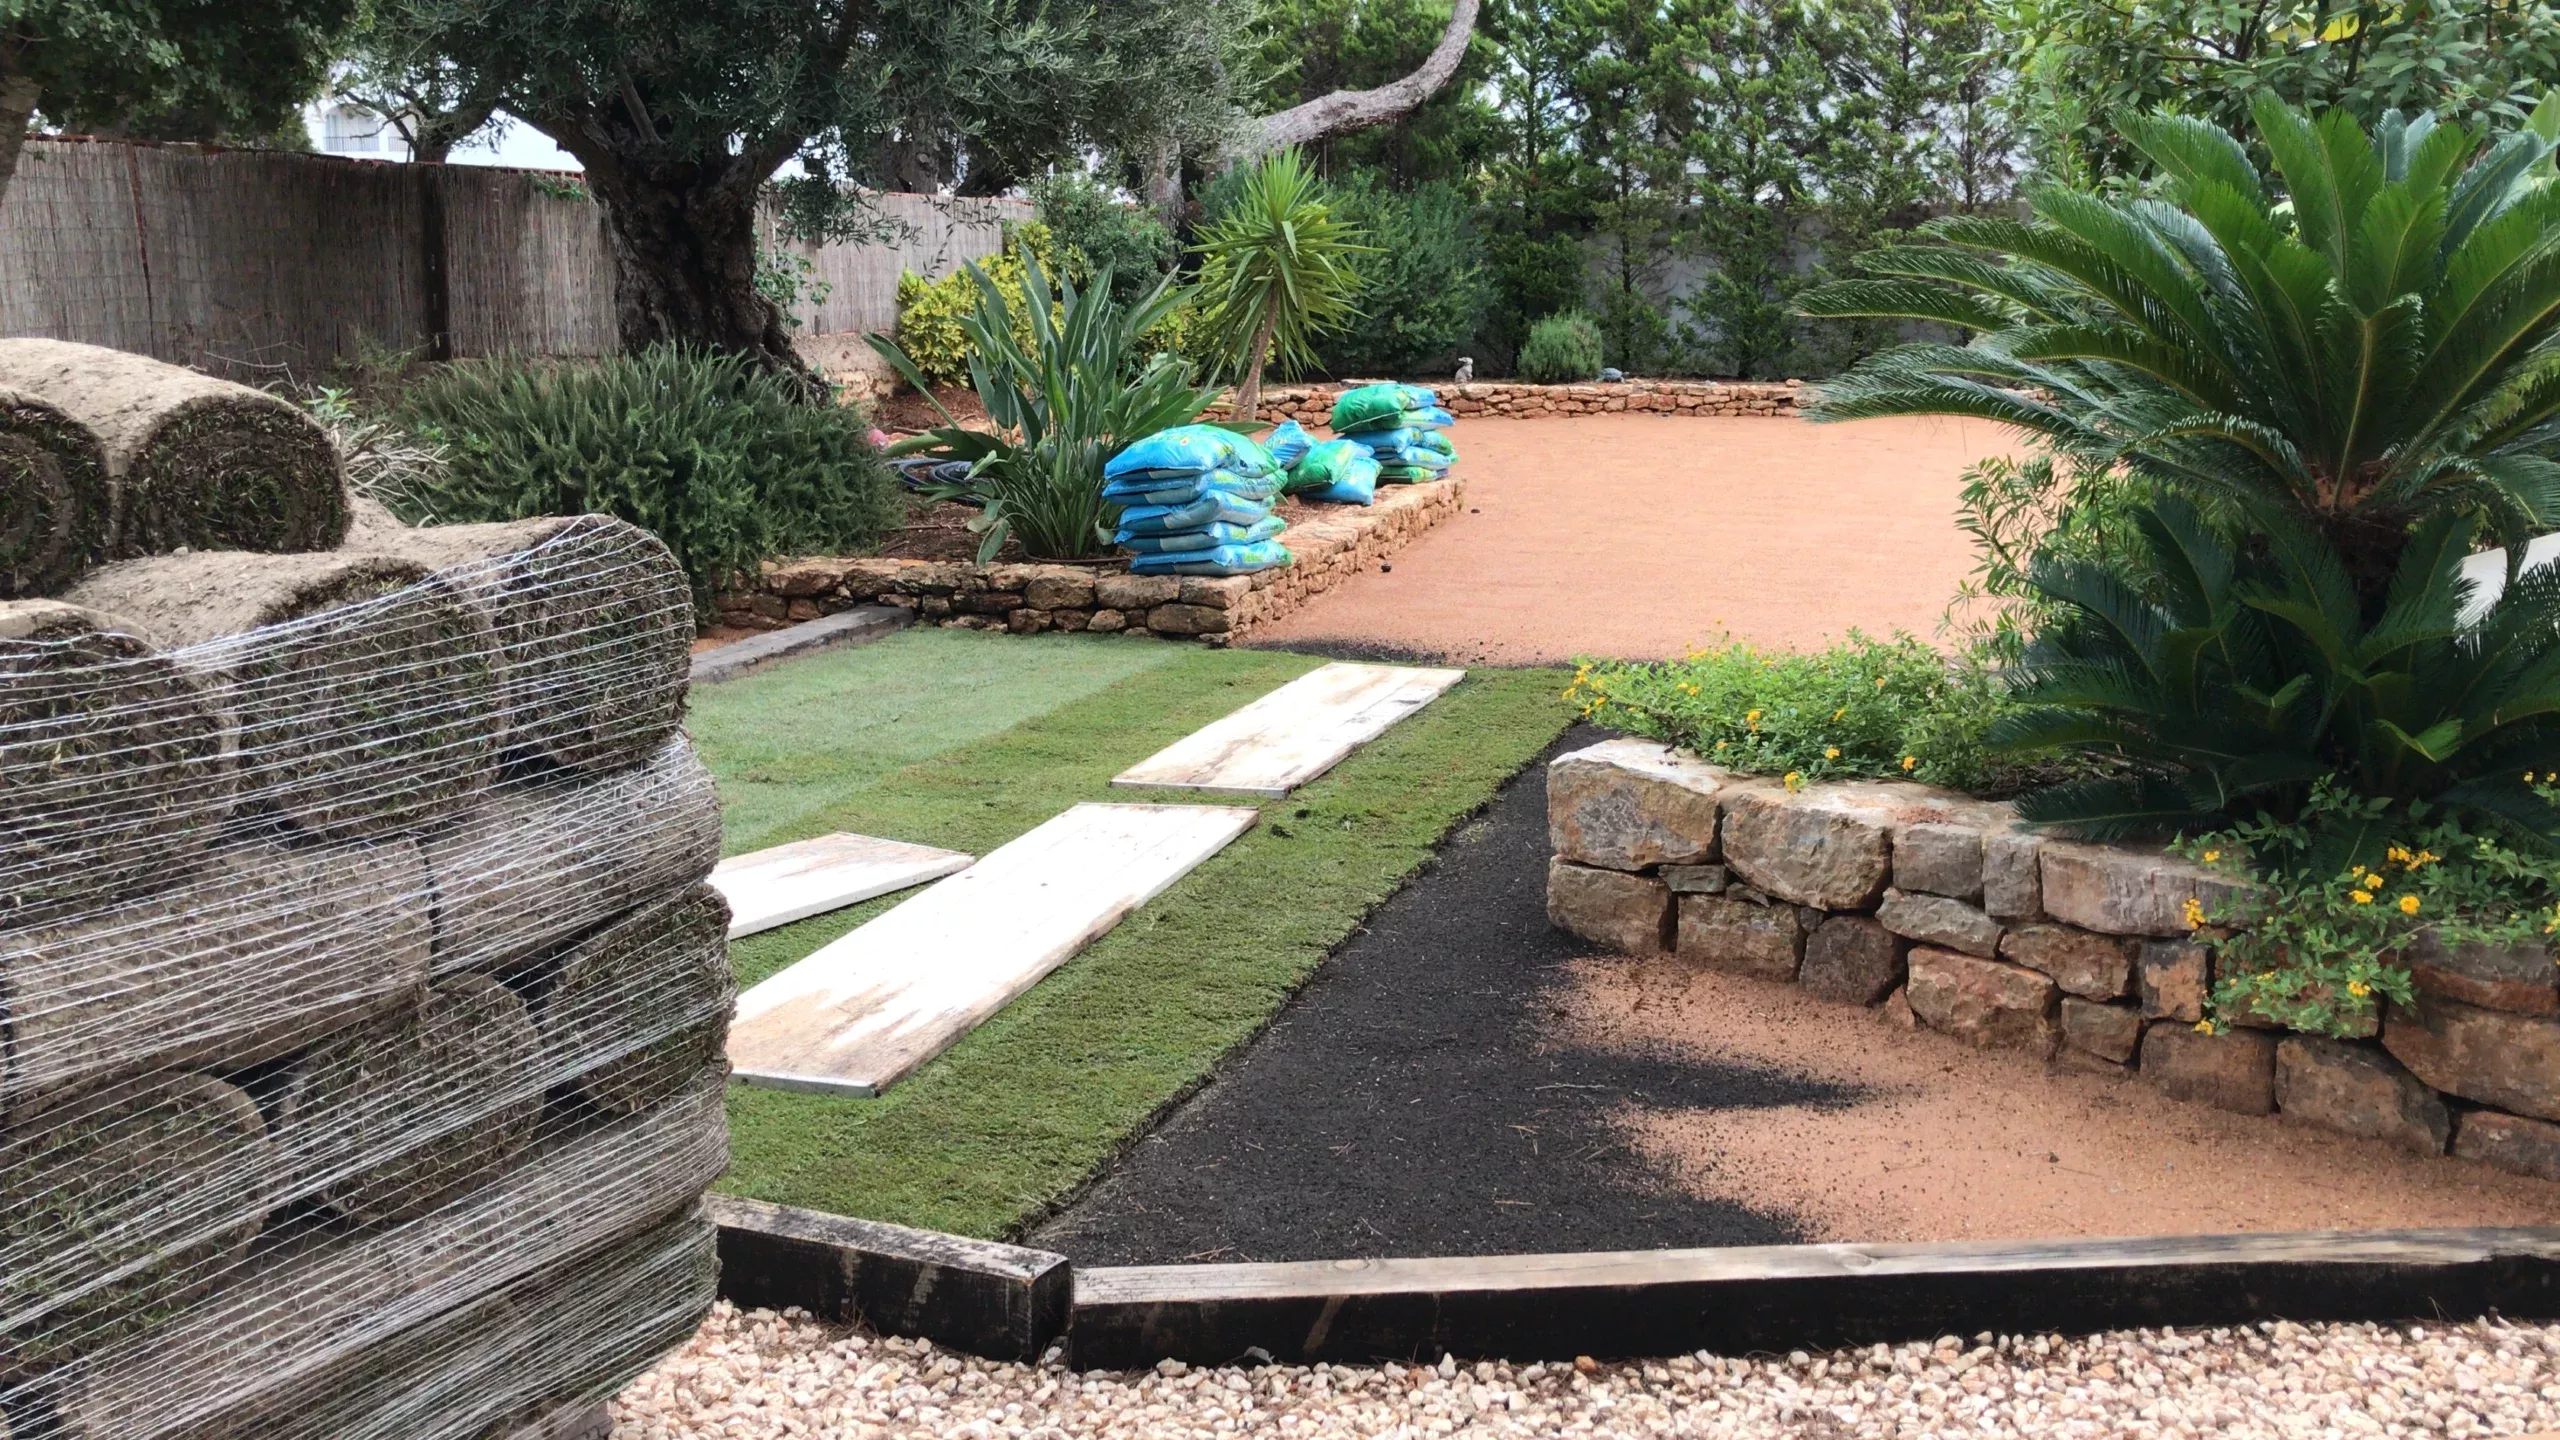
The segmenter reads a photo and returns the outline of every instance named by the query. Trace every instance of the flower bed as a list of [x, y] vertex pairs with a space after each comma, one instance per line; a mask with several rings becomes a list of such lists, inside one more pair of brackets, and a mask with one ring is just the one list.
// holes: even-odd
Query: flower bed
[[1314, 518], [1294, 522], [1281, 537], [1295, 558], [1290, 566], [1234, 577], [1131, 576], [1124, 565], [1001, 563], [983, 566], [963, 562], [870, 557], [815, 557], [768, 563], [755, 589], [720, 597], [720, 623], [737, 628], [771, 629], [863, 604], [887, 604], [915, 610], [920, 619], [955, 627], [1012, 631], [1115, 632], [1227, 644], [1301, 606], [1306, 600], [1398, 551], [1426, 530], [1460, 511], [1464, 480], [1382, 487], [1375, 506], [1310, 506]]
[[[1453, 383], [1420, 382], [1435, 387], [1446, 408], [1459, 417], [1485, 415], [1523, 418], [1632, 411], [1701, 416], [1793, 416], [1805, 391], [1802, 382], [1751, 383], [1687, 380], [1632, 379], [1620, 382], [1551, 385], [1509, 381]], [[1336, 384], [1264, 390], [1261, 399], [1262, 417], [1275, 421], [1293, 419], [1314, 427], [1328, 421], [1334, 401], [1344, 390], [1367, 381], [1348, 381]]]
[[2198, 920], [2236, 895], [2233, 876], [2156, 850], [2058, 840], [2022, 829], [2008, 806], [1918, 784], [1874, 780], [1802, 785], [1739, 775], [1657, 742], [1621, 738], [1558, 758], [1550, 768], [1550, 919], [1569, 932], [1625, 952], [1669, 951], [1711, 968], [1800, 985], [1823, 999], [1879, 1007], [1894, 1023], [1939, 1031], [1978, 1046], [2028, 1048], [2067, 1068], [2140, 1078], [2175, 1097], [2250, 1115], [2282, 1114], [2305, 1123], [2560, 1181], [2560, 971], [2546, 945], [2444, 947], [2425, 935], [2407, 958], [2415, 1000], [2377, 1013], [2363, 1038], [2344, 1040], [2291, 1032], [2241, 1016], [2205, 1024], [2217, 948]]

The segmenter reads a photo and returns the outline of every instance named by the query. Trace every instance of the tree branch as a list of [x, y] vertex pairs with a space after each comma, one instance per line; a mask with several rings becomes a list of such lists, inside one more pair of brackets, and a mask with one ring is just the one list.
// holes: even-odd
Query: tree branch
[[1416, 70], [1390, 84], [1367, 90], [1338, 90], [1259, 120], [1241, 148], [1250, 153], [1312, 143], [1330, 136], [1391, 123], [1410, 113], [1448, 84], [1465, 56], [1481, 0], [1455, 0], [1450, 21], [1430, 54]]

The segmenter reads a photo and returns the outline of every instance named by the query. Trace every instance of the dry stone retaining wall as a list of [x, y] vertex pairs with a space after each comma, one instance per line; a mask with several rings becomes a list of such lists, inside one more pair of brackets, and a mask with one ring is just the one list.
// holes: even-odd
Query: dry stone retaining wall
[[2546, 946], [2448, 948], [2428, 938], [2409, 959], [2418, 999], [2375, 1016], [2366, 1036], [2343, 1041], [2239, 1021], [2210, 1034], [2198, 1029], [2214, 973], [2210, 937], [2185, 923], [2190, 901], [2211, 910], [2235, 891], [2231, 877], [2154, 850], [2063, 841], [2025, 831], [2008, 806], [1892, 780], [1818, 784], [1793, 793], [1774, 780], [1736, 775], [1660, 743], [1622, 738], [1560, 757], [1550, 765], [1550, 919], [1561, 928], [1618, 951], [1671, 951], [1698, 964], [1766, 980], [1797, 983], [1824, 1000], [1881, 1007], [1893, 1023], [1939, 1031], [1978, 1046], [2028, 1049], [2070, 1069], [2138, 1078], [2174, 1097], [2246, 1114], [2270, 1115], [2560, 1181], [2560, 970]]
[[1229, 644], [1403, 548], [1425, 530], [1460, 511], [1465, 482], [1454, 479], [1382, 488], [1375, 506], [1313, 506], [1313, 517], [1291, 524], [1281, 537], [1295, 559], [1290, 566], [1234, 577], [1136, 576], [1122, 562], [1108, 565], [1015, 563], [989, 565], [876, 557], [817, 557], [767, 563], [755, 590], [721, 597], [720, 622], [737, 628], [772, 629], [858, 605], [885, 604], [916, 611], [919, 619], [954, 627], [1032, 633], [1045, 631], [1115, 633]]
[[[1694, 380], [1632, 379], [1615, 383], [1548, 384], [1508, 381], [1454, 383], [1428, 382], [1455, 416], [1502, 416], [1524, 418], [1633, 411], [1698, 416], [1793, 416], [1806, 390], [1802, 382], [1746, 383]], [[1261, 396], [1260, 415], [1270, 421], [1293, 419], [1310, 427], [1327, 423], [1335, 399], [1346, 389], [1368, 381], [1348, 381], [1338, 384], [1265, 390]]]

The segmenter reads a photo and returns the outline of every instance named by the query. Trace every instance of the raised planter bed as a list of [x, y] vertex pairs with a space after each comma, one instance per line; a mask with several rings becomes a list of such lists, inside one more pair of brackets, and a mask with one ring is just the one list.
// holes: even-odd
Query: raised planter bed
[[[1453, 415], [1530, 418], [1633, 411], [1706, 417], [1793, 416], [1807, 391], [1802, 382], [1752, 383], [1693, 380], [1631, 379], [1615, 383], [1543, 384], [1510, 381], [1430, 382]], [[1310, 427], [1326, 423], [1336, 398], [1358, 380], [1335, 384], [1265, 390], [1261, 398], [1261, 416], [1268, 420], [1294, 419]]]
[[1549, 770], [1549, 919], [1578, 936], [1625, 952], [1671, 952], [1703, 966], [1801, 986], [1822, 999], [1879, 1007], [1892, 1023], [1937, 1030], [1982, 1048], [2024, 1048], [2072, 1069], [2138, 1078], [2176, 1098], [2250, 1115], [2274, 1115], [2431, 1154], [2449, 1153], [2548, 1180], [2560, 1172], [2560, 973], [2547, 949], [2432, 948], [2412, 959], [2418, 1002], [2374, 1016], [2368, 1035], [2344, 1041], [2247, 1023], [2200, 1029], [2215, 962], [2209, 934], [2190, 927], [2190, 904], [2210, 910], [2233, 889], [2230, 877], [2154, 850], [2056, 840], [2026, 831], [2007, 806], [1889, 780], [1817, 784], [1792, 793], [1776, 780], [1739, 776], [1663, 744], [1622, 738], [1558, 757]]
[[1466, 482], [1455, 479], [1382, 489], [1376, 505], [1314, 507], [1281, 536], [1295, 558], [1291, 566], [1235, 577], [1131, 576], [1124, 561], [1106, 564], [972, 563], [875, 557], [814, 557], [768, 563], [755, 590], [721, 597], [722, 625], [769, 630], [864, 604], [911, 609], [921, 622], [1025, 634], [1055, 631], [1148, 635], [1222, 645], [1241, 639], [1361, 570], [1391, 556], [1426, 530], [1461, 511]]

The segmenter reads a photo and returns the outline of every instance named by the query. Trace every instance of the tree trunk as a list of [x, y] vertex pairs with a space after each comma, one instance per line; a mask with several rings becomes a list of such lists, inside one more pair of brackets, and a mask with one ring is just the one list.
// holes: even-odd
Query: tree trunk
[[1251, 127], [1241, 147], [1244, 154], [1308, 145], [1331, 136], [1392, 123], [1404, 117], [1446, 86], [1465, 57], [1481, 0], [1454, 0], [1451, 18], [1431, 53], [1416, 70], [1386, 85], [1368, 90], [1338, 90], [1264, 118]]
[[1247, 365], [1230, 408], [1230, 419], [1258, 423], [1261, 380], [1280, 304], [1280, 297], [1276, 289], [1267, 304], [1250, 348]]
[[601, 171], [588, 164], [589, 189], [604, 206], [614, 259], [618, 335], [626, 352], [671, 342], [748, 355], [768, 369], [796, 378], [816, 398], [826, 394], [824, 383], [798, 356], [782, 313], [757, 287], [756, 188], [729, 184], [727, 175], [687, 181], [675, 176], [650, 176], [647, 183], [635, 183], [617, 167]]
[[1181, 178], [1182, 163], [1178, 143], [1169, 137], [1156, 142], [1144, 159], [1145, 173], [1143, 184], [1146, 203], [1169, 233], [1180, 235], [1185, 206]]
[[4, 197], [17, 167], [35, 110], [41, 95], [41, 84], [32, 78], [16, 71], [15, 64], [21, 53], [20, 37], [12, 33], [5, 42], [0, 42], [0, 197]]

